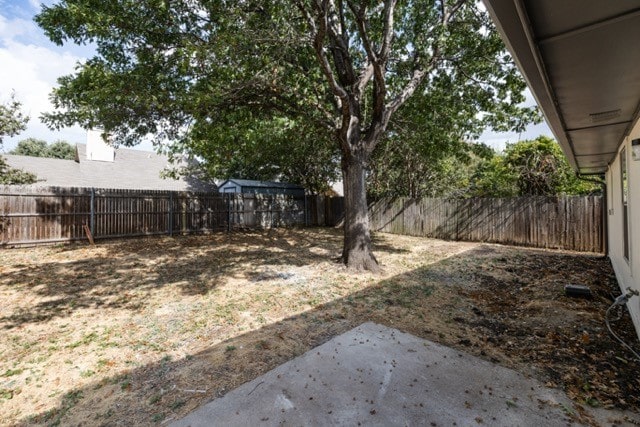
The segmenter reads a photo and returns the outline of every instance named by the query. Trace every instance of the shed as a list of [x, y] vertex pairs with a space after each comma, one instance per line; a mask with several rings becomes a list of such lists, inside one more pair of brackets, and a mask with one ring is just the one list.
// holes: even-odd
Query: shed
[[218, 186], [219, 192], [224, 193], [264, 194], [279, 194], [290, 195], [304, 198], [305, 192], [304, 188], [298, 185], [286, 183], [239, 179], [228, 179]]

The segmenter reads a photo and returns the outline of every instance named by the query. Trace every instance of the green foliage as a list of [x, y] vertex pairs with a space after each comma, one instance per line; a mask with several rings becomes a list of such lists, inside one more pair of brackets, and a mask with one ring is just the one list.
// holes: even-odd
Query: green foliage
[[46, 141], [34, 138], [28, 138], [20, 141], [17, 145], [10, 153], [10, 154], [26, 156], [39, 157], [46, 157], [47, 149], [47, 143]]
[[494, 153], [493, 156], [481, 162], [477, 167], [470, 180], [470, 185], [467, 195], [475, 197], [513, 197], [518, 195], [516, 183], [517, 177], [509, 169], [505, 167], [504, 158], [501, 154]]
[[[95, 43], [99, 54], [79, 66], [74, 74], [61, 77], [52, 98], [56, 111], [44, 115], [44, 121], [54, 128], [75, 124], [105, 129], [125, 144], [133, 144], [151, 133], [158, 141], [171, 141], [169, 149], [176, 158], [186, 153], [204, 160], [206, 174], [217, 179], [231, 177], [287, 180], [320, 192], [337, 177], [347, 149], [336, 135], [344, 122], [342, 105], [330, 83], [315, 45], [322, 44], [321, 52], [337, 52], [330, 39], [313, 38], [320, 12], [305, 1], [264, 1], [222, 2], [176, 0], [171, 2], [63, 0], [58, 5], [46, 6], [36, 20], [53, 42]], [[384, 95], [372, 75], [365, 83], [354, 118], [359, 121], [363, 138], [376, 138], [381, 128], [379, 148], [370, 164], [383, 192], [400, 187], [399, 179], [418, 159], [424, 163], [421, 171], [441, 169], [455, 174], [454, 158], [464, 156], [461, 141], [480, 133], [486, 127], [521, 130], [526, 124], [539, 119], [535, 110], [518, 107], [525, 87], [488, 16], [475, 2], [423, 1], [397, 3], [394, 13], [394, 35], [384, 74]], [[367, 41], [378, 49], [385, 30], [383, 7], [339, 2], [339, 17], [345, 39], [347, 63], [328, 53], [330, 71], [342, 82], [368, 68]], [[427, 194], [454, 178], [445, 177], [439, 185], [424, 185], [431, 173], [415, 172], [423, 177], [419, 192]], [[450, 22], [443, 23], [442, 7], [452, 12]], [[381, 114], [380, 101], [395, 107]], [[415, 83], [413, 97], [406, 89]], [[425, 77], [414, 80], [417, 70]], [[384, 117], [392, 117], [387, 127]]]
[[415, 145], [411, 144], [399, 145], [392, 142], [383, 141], [378, 151], [374, 156], [372, 171], [368, 178], [369, 195], [373, 198], [386, 197], [409, 197], [418, 199], [424, 197], [457, 197], [464, 193], [469, 185], [469, 180], [478, 164], [484, 160], [477, 152], [476, 145], [462, 142], [455, 143], [447, 143], [443, 146], [439, 146], [431, 142]]
[[194, 131], [188, 144], [189, 152], [206, 160], [202, 166], [207, 177], [230, 178], [242, 177], [246, 179], [267, 180], [278, 180], [300, 184], [312, 193], [320, 193], [326, 190], [330, 182], [337, 180], [338, 163], [333, 141], [327, 138], [327, 134], [308, 123], [280, 117], [257, 120], [240, 112], [236, 112], [220, 119], [215, 126], [208, 126]]
[[65, 141], [59, 140], [48, 146], [46, 141], [34, 138], [28, 138], [18, 142], [17, 146], [9, 153], [11, 154], [36, 157], [42, 157], [64, 159], [72, 160], [75, 159], [75, 148], [70, 144]]
[[24, 115], [21, 111], [21, 104], [15, 99], [15, 95], [13, 93], [9, 102], [5, 104], [0, 104], [0, 147], [2, 144], [4, 136], [15, 136], [25, 129], [28, 121], [29, 117]]
[[472, 195], [501, 197], [512, 196], [547, 195], [580, 195], [596, 193], [602, 189], [595, 183], [580, 180], [568, 163], [558, 144], [553, 139], [543, 136], [534, 139], [507, 145], [504, 154], [497, 155], [480, 165], [473, 178], [471, 191]]
[[[14, 136], [26, 128], [26, 124], [30, 118], [23, 115], [20, 110], [21, 106], [12, 93], [11, 100], [8, 104], [0, 104], [0, 148], [2, 145], [3, 136]], [[36, 181], [36, 176], [27, 172], [9, 167], [4, 158], [0, 155], [0, 184], [29, 184]]]
[[76, 150], [74, 146], [67, 142], [62, 140], [59, 140], [48, 146], [47, 155], [46, 157], [61, 159], [74, 160], [76, 154]]
[[[470, 175], [482, 158], [491, 157], [494, 151], [480, 144], [469, 144], [463, 141], [472, 139], [495, 119], [488, 116], [480, 117], [478, 113], [480, 104], [487, 103], [482, 108], [490, 109], [494, 107], [487, 92], [465, 83], [464, 74], [451, 73], [434, 82], [428, 96], [413, 96], [392, 120], [388, 136], [380, 144], [372, 159], [369, 181], [370, 195], [375, 196], [440, 197], [457, 195], [467, 187]], [[522, 110], [518, 116], [522, 122], [517, 127], [535, 119], [535, 110]]]
[[0, 155], [0, 185], [10, 185], [29, 184], [33, 183], [37, 181], [37, 177], [33, 174], [19, 169], [12, 168], [7, 164], [5, 159]]
[[542, 136], [530, 141], [524, 141], [507, 147], [504, 160], [507, 168], [515, 174], [517, 179], [516, 184], [520, 195], [545, 195], [568, 194], [583, 194], [597, 191], [598, 187], [595, 184], [579, 180], [565, 157], [556, 141], [550, 138]]

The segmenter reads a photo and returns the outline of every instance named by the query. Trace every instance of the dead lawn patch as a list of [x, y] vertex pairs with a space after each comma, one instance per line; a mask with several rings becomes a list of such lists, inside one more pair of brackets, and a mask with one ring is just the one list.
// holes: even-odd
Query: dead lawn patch
[[[637, 378], [637, 365], [623, 348], [609, 337], [603, 321], [604, 312], [619, 291], [608, 260], [599, 256], [379, 234], [375, 235], [375, 251], [384, 268], [383, 275], [351, 275], [333, 261], [341, 251], [341, 231], [332, 229], [298, 229], [199, 236], [113, 241], [92, 247], [79, 245], [0, 250], [0, 419], [12, 424], [154, 425], [181, 417], [198, 406], [364, 322], [373, 321], [448, 345], [531, 375], [552, 386], [563, 388], [577, 404], [636, 410], [640, 409], [640, 382]], [[566, 283], [589, 285], [596, 295], [592, 300], [570, 299], [562, 293]], [[614, 327], [636, 349], [639, 344], [627, 313]]]

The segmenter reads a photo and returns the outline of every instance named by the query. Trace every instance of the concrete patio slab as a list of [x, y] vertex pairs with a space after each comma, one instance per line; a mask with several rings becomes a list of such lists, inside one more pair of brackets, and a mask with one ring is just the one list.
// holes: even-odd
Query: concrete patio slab
[[537, 381], [510, 370], [453, 349], [377, 324], [366, 323], [290, 361], [196, 410], [172, 426], [326, 426], [330, 425], [367, 426], [555, 426], [578, 425], [569, 418], [573, 404], [561, 391], [545, 387]]

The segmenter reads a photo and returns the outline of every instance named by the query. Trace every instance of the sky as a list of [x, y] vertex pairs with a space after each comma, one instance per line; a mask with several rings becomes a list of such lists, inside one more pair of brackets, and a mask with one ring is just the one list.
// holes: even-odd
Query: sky
[[[20, 140], [31, 137], [45, 140], [50, 143], [61, 139], [73, 144], [86, 142], [86, 131], [78, 126], [71, 127], [56, 131], [50, 130], [40, 121], [39, 116], [45, 112], [52, 111], [53, 107], [49, 100], [49, 95], [55, 86], [58, 77], [72, 73], [77, 63], [82, 62], [93, 55], [95, 49], [91, 46], [80, 46], [69, 44], [60, 47], [51, 42], [33, 20], [34, 16], [41, 10], [42, 5], [51, 5], [56, 2], [52, 0], [0, 0], [0, 102], [5, 103], [9, 101], [11, 92], [15, 93], [16, 99], [22, 103], [23, 111], [31, 117], [25, 131], [15, 137], [3, 139], [4, 152], [11, 151]], [[520, 140], [532, 139], [540, 135], [553, 135], [544, 122], [538, 125], [530, 126], [523, 134], [486, 132], [478, 139], [498, 150], [504, 149], [506, 143], [514, 143]], [[152, 146], [148, 141], [134, 148], [152, 151]], [[533, 97], [527, 93], [527, 105], [534, 105]]]

